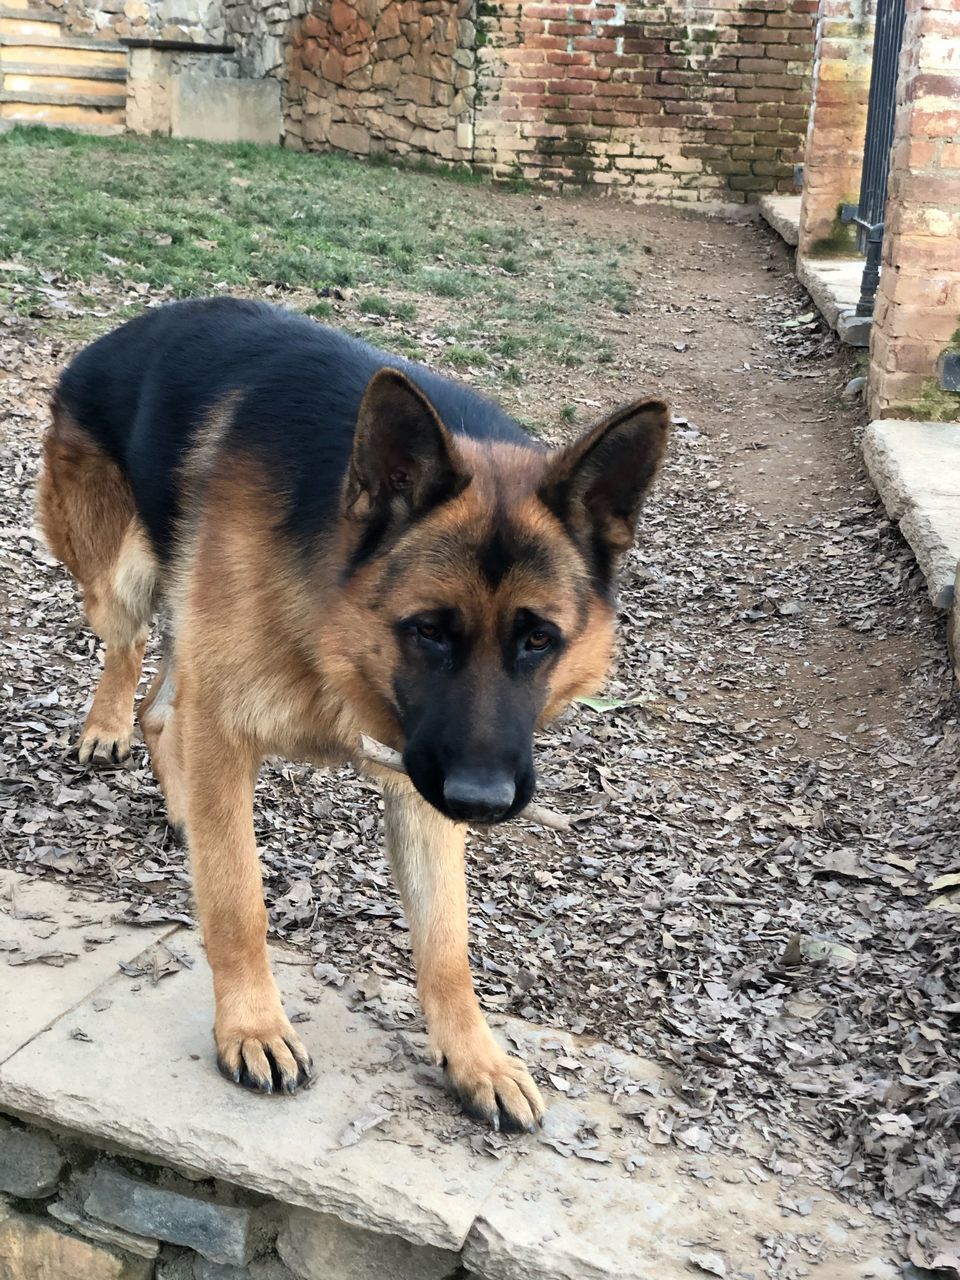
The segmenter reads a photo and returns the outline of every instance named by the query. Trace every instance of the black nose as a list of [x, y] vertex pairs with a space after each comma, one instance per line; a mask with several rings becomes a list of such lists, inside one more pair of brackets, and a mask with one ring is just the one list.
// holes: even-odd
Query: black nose
[[485, 772], [461, 771], [450, 773], [445, 777], [443, 791], [445, 807], [451, 816], [466, 821], [493, 822], [507, 813], [514, 801], [516, 793], [515, 782], [511, 775]]

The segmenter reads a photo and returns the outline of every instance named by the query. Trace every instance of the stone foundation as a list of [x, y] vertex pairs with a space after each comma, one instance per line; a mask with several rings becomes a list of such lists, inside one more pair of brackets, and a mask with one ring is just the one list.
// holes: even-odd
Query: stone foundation
[[285, 1205], [215, 1179], [188, 1177], [167, 1167], [146, 1164], [127, 1155], [99, 1149], [69, 1134], [37, 1128], [0, 1113], [0, 1280], [32, 1280], [39, 1277], [75, 1280], [361, 1280], [389, 1276], [391, 1280], [445, 1280], [460, 1273], [460, 1252], [411, 1242], [400, 1237], [354, 1227], [332, 1215]]

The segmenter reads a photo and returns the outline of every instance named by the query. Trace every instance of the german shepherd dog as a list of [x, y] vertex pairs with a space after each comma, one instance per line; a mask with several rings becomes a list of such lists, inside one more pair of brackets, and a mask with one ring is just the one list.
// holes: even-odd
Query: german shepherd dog
[[469, 970], [464, 855], [466, 825], [510, 820], [535, 791], [532, 734], [572, 700], [600, 686], [611, 662], [614, 623], [613, 576], [618, 561], [632, 543], [640, 505], [664, 453], [670, 414], [658, 399], [627, 403], [566, 448], [547, 450], [476, 392], [295, 314], [247, 301], [226, 298], [170, 304], [134, 319], [81, 352], [59, 379], [44, 447], [38, 509], [49, 546], [82, 587], [87, 620], [105, 644], [104, 669], [77, 745], [81, 763], [114, 764], [128, 756], [144, 646], [155, 610], [167, 616], [163, 663], [140, 706], [139, 719], [172, 826], [183, 827], [191, 855], [198, 912], [214, 984], [216, 1061], [228, 1079], [256, 1091], [292, 1093], [310, 1077], [311, 1059], [282, 1007], [266, 949], [267, 921], [253, 827], [254, 783], [266, 754], [323, 762], [356, 760], [362, 733], [401, 751], [407, 775], [382, 771], [386, 842], [411, 932], [419, 992], [433, 1048], [466, 1112], [504, 1130], [530, 1130], [543, 1116], [543, 1101], [525, 1065], [502, 1052], [480, 1011]]

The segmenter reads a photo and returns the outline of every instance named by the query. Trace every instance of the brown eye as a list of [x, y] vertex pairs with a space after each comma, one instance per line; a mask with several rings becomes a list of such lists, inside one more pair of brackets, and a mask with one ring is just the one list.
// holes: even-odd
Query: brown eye
[[439, 628], [435, 625], [425, 621], [416, 623], [416, 629], [419, 636], [424, 639], [429, 640], [435, 640], [439, 638], [440, 634]]
[[530, 633], [526, 642], [526, 649], [536, 651], [542, 651], [548, 648], [552, 642], [552, 638], [550, 634], [542, 629], [537, 629]]

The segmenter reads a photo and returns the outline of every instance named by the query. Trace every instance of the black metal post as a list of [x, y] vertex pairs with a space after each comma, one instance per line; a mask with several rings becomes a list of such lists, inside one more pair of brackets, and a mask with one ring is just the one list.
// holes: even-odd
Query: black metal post
[[866, 253], [871, 228], [883, 220], [895, 119], [898, 69], [905, 14], [905, 0], [878, 0], [874, 38], [861, 185], [857, 214], [857, 241], [859, 252]]
[[866, 317], [873, 316], [875, 296], [879, 284], [884, 226], [882, 220], [872, 225], [857, 217], [858, 234], [863, 233], [866, 238], [866, 259], [862, 275], [860, 296], [856, 308], [856, 315]]

